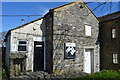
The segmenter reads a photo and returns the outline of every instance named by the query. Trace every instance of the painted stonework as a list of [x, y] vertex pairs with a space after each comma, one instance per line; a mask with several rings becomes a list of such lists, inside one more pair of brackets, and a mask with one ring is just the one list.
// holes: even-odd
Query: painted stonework
[[[14, 59], [25, 59], [25, 61], [21, 61], [25, 63], [26, 64], [22, 64], [25, 66], [25, 70], [26, 72], [29, 71], [33, 71], [33, 64], [34, 64], [33, 60], [34, 54], [33, 55], [34, 51], [34, 41], [44, 41], [45, 39], [43, 31], [44, 31], [43, 28], [44, 23], [42, 23], [43, 21], [43, 19], [38, 19], [38, 20], [32, 23], [28, 24], [24, 26], [23, 24], [23, 26], [19, 28], [19, 26], [17, 29], [13, 30], [12, 29], [8, 36], [6, 37], [11, 38], [7, 40], [7, 43], [10, 44], [9, 47], [7, 47], [6, 51], [7, 49], [6, 53], [9, 54], [10, 59], [8, 58], [10, 60], [6, 60], [6, 64], [8, 65], [7, 68], [10, 69], [10, 75], [11, 76], [13, 76], [14, 75], [14, 70], [13, 65], [10, 64], [13, 64]], [[27, 50], [23, 52], [18, 51], [18, 45], [20, 40], [24, 40], [27, 41]], [[21, 54], [25, 56], [26, 56], [26, 58], [24, 57], [20, 57], [19, 53], [20, 54]], [[15, 58], [11, 57], [12, 54], [12, 56], [19, 55]], [[13, 73], [11, 73], [12, 72], [13, 70]]]

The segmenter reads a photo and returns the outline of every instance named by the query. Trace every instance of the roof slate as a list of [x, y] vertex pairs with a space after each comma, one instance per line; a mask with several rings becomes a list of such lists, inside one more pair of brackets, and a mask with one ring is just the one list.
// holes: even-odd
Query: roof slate
[[99, 17], [98, 18], [99, 21], [101, 22], [114, 20], [119, 18], [120, 20], [120, 11], [119, 11], [106, 15]]

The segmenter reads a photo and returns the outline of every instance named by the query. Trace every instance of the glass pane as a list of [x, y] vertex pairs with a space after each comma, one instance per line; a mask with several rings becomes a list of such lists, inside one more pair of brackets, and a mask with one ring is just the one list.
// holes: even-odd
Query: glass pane
[[91, 36], [92, 34], [91, 30], [91, 26], [87, 25], [85, 25], [85, 35], [87, 36]]
[[19, 44], [26, 44], [26, 41], [19, 41]]
[[116, 58], [116, 63], [118, 63], [118, 60]]
[[18, 46], [18, 51], [26, 51], [26, 46]]
[[116, 30], [114, 29], [112, 29], [112, 33], [115, 34], [116, 32]]
[[113, 63], [115, 63], [115, 59], [113, 59]]
[[115, 54], [113, 54], [113, 60], [115, 58]]
[[112, 38], [116, 38], [116, 29], [112, 29]]
[[117, 54], [115, 54], [116, 56], [117, 59]]

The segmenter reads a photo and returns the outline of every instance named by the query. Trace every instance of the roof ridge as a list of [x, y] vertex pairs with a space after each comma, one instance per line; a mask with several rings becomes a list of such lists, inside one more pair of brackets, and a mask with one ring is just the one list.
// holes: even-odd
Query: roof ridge
[[41, 18], [36, 19], [24, 24], [15, 28], [11, 29], [6, 33], [5, 37], [7, 37], [7, 36], [10, 32], [14, 30], [25, 26], [36, 21], [43, 19], [43, 17], [39, 17]]
[[51, 9], [52, 10], [60, 8], [73, 3], [79, 2], [80, 4], [80, 2], [83, 3], [85, 2], [82, 0], [75, 0], [77, 1], [69, 2], [67, 3], [59, 6]]
[[108, 14], [98, 17], [99, 18], [105, 17], [108, 16], [115, 14], [120, 13], [120, 11], [118, 11]]
[[39, 17], [41, 18], [36, 19], [24, 24], [12, 29], [10, 29], [10, 31], [23, 27], [26, 25], [27, 25], [34, 22], [42, 19], [44, 17]]

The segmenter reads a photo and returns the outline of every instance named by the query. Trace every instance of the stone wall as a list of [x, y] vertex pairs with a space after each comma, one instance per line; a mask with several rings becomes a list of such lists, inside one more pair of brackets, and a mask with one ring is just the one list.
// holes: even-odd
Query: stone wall
[[[94, 72], [99, 71], [99, 46], [98, 46], [95, 44], [98, 39], [98, 30], [99, 32], [98, 26], [98, 22], [95, 17], [91, 13], [86, 6], [86, 5], [79, 3], [74, 3], [54, 10], [53, 23], [54, 21], [53, 28], [53, 72], [57, 74], [63, 73], [67, 70], [72, 70], [84, 71], [84, 52], [85, 47], [90, 48], [92, 48], [94, 51]], [[64, 52], [65, 48], [63, 44], [71, 42], [69, 43], [75, 43], [76, 45], [76, 54], [74, 59], [65, 59], [64, 56]], [[84, 32], [85, 31], [84, 28], [85, 24], [91, 25], [92, 27], [92, 37], [85, 37]], [[80, 7], [81, 6], [83, 7]]]
[[[8, 38], [10, 37], [10, 39], [7, 39], [7, 44], [8, 48], [7, 46], [6, 51], [6, 59], [8, 59], [10, 58], [8, 57], [7, 56], [11, 55], [12, 52], [13, 54], [13, 55], [21, 53], [25, 54], [27, 57], [25, 61], [26, 63], [25, 68], [26, 66], [25, 70], [26, 68], [26, 72], [29, 71], [33, 71], [34, 59], [34, 41], [40, 41], [38, 42], [43, 41], [44, 43], [45, 39], [45, 36], [44, 38], [45, 34], [44, 28], [45, 26], [44, 27], [44, 22], [40, 17], [40, 19], [33, 21], [29, 23], [23, 25], [19, 27], [12, 30], [11, 31], [10, 36], [7, 36]], [[18, 51], [18, 44], [19, 40], [24, 40], [28, 43], [26, 43], [27, 50], [25, 51]], [[8, 70], [12, 68], [11, 66], [9, 69], [9, 66], [11, 63], [12, 60], [9, 61], [9, 59], [8, 62], [11, 62], [6, 64], [7, 65], [9, 65], [7, 66]]]
[[[100, 55], [101, 59], [101, 67], [102, 71], [104, 69], [115, 69], [115, 70], [120, 68], [120, 67], [119, 63], [118, 65], [113, 64], [112, 59], [112, 54], [114, 53], [118, 53], [118, 61], [120, 61], [119, 59], [120, 55], [120, 53], [119, 55], [120, 51], [119, 46], [120, 48], [119, 44], [120, 42], [119, 41], [120, 37], [119, 39], [120, 32], [118, 31], [120, 30], [118, 26], [119, 24], [119, 20], [115, 19], [117, 20], [113, 20], [109, 19], [112, 21], [101, 22], [100, 25], [100, 46], [101, 50], [100, 48], [101, 57]], [[112, 28], [116, 28], [116, 36], [118, 36], [114, 39], [112, 39], [112, 35], [111, 30]]]
[[45, 28], [46, 26], [45, 30], [45, 34], [46, 40], [45, 39], [46, 45], [46, 56], [45, 54], [46, 60], [45, 59], [46, 63], [45, 61], [46, 65], [46, 69], [45, 70], [50, 73], [52, 73], [53, 67], [52, 69], [53, 65], [53, 35], [52, 37], [53, 33], [53, 15], [52, 11], [46, 14], [44, 19], [45, 21]]
[[118, 61], [119, 65], [118, 71], [120, 68], [120, 44], [119, 46], [120, 42], [120, 26], [119, 28], [120, 24], [120, 16], [117, 22], [118, 26], [118, 53], [119, 51], [118, 57], [119, 61], [118, 59], [119, 63]]
[[10, 69], [9, 70], [10, 74], [9, 72], [10, 77], [18, 76], [19, 75], [27, 73], [26, 72], [26, 59], [27, 57], [25, 53], [10, 53]]

